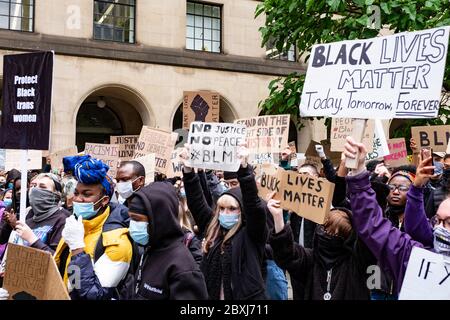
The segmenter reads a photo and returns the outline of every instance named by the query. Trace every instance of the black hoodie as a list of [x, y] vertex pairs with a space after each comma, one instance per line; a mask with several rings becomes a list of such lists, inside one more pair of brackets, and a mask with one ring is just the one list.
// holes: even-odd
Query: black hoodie
[[[141, 264], [135, 276], [138, 287], [135, 299], [156, 300], [168, 299], [175, 300], [198, 300], [207, 299], [207, 293], [204, 278], [197, 264], [183, 242], [184, 236], [178, 220], [178, 199], [175, 189], [169, 182], [155, 182], [139, 190], [131, 200], [130, 211], [146, 215], [149, 220], [148, 230], [149, 236], [149, 242], [145, 249]], [[142, 208], [141, 212], [136, 212], [135, 207]]]

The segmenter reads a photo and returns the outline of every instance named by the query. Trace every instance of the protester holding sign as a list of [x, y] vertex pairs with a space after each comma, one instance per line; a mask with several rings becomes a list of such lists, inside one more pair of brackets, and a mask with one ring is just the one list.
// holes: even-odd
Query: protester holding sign
[[[392, 275], [396, 285], [396, 291], [399, 292], [401, 287], [411, 253], [414, 247], [424, 248], [424, 245], [420, 242], [413, 240], [410, 235], [395, 228], [389, 220], [383, 217], [382, 211], [376, 200], [374, 192], [370, 186], [369, 179], [369, 173], [365, 170], [364, 162], [366, 151], [365, 146], [361, 143], [357, 143], [351, 138], [347, 138], [345, 155], [350, 158], [358, 160], [358, 168], [350, 172], [347, 178], [347, 182], [349, 187], [350, 198], [353, 211], [353, 222], [356, 230], [361, 238], [378, 260], [381, 267]], [[437, 217], [433, 232], [434, 240], [433, 247], [436, 252], [443, 253], [442, 249], [442, 242], [437, 239], [443, 239], [442, 234], [450, 232], [450, 226], [444, 222], [448, 220], [448, 211], [444, 214], [445, 210], [442, 210]], [[426, 162], [419, 165], [418, 175], [423, 177], [418, 179], [423, 180], [431, 176], [430, 171], [434, 167], [428, 166]], [[357, 149], [360, 153], [357, 159]], [[415, 192], [411, 190], [411, 195]], [[415, 224], [414, 220], [410, 223]], [[448, 251], [444, 254], [449, 255]]]
[[[55, 255], [55, 259], [64, 281], [68, 283], [71, 299], [94, 300], [101, 300], [117, 298], [116, 288], [127, 273], [132, 256], [132, 246], [128, 237], [128, 222], [123, 219], [128, 209], [122, 205], [110, 203], [113, 191], [111, 180], [107, 175], [109, 167], [100, 161], [89, 156], [76, 156], [63, 159], [69, 163], [68, 169], [73, 172], [78, 182], [73, 203], [73, 215], [67, 218], [65, 227], [62, 233], [63, 238], [58, 245]], [[74, 270], [80, 270], [77, 276], [69, 277], [68, 271]]]
[[216, 300], [246, 300], [265, 299], [265, 287], [261, 269], [267, 236], [266, 213], [258, 194], [256, 183], [251, 166], [248, 165], [248, 150], [241, 146], [238, 151], [238, 157], [241, 163], [238, 172], [239, 187], [225, 191], [218, 200], [215, 210], [208, 206], [204, 198], [198, 177], [188, 165], [189, 152], [186, 148], [181, 154], [181, 158], [184, 164], [183, 179], [189, 208], [198, 226], [200, 234], [205, 237], [203, 247], [204, 256], [201, 267], [205, 277], [209, 298]]

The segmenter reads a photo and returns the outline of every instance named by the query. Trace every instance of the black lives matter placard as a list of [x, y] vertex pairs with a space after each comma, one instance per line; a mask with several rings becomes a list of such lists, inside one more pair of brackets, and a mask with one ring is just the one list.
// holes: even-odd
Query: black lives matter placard
[[51, 111], [52, 85], [53, 71], [53, 52], [40, 52], [34, 53], [4, 56], [3, 83], [3, 107], [0, 140], [0, 148], [9, 149], [25, 149], [48, 150], [49, 146]]
[[384, 119], [399, 118], [432, 118], [437, 116], [439, 110], [442, 84], [446, 60], [449, 35], [449, 26], [415, 32], [404, 33], [364, 40], [357, 40], [315, 45], [312, 50], [300, 105], [300, 112], [303, 117], [324, 116], [343, 118]]

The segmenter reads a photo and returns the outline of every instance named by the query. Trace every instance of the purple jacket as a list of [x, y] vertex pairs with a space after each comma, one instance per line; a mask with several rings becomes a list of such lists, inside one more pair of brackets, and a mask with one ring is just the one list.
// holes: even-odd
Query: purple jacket
[[412, 185], [407, 195], [407, 201], [405, 211], [405, 215], [404, 222], [405, 232], [409, 234], [411, 238], [423, 244], [425, 247], [430, 249], [433, 248], [433, 240], [434, 242], [433, 230], [427, 218], [426, 213], [424, 208], [423, 197], [424, 188], [418, 188]]
[[358, 175], [346, 177], [348, 185], [353, 216], [353, 226], [362, 240], [377, 259], [379, 264], [382, 269], [389, 270], [396, 284], [397, 291], [399, 292], [402, 284], [411, 252], [413, 247], [424, 247], [421, 243], [413, 240], [408, 234], [394, 227], [390, 221], [384, 217], [381, 209], [377, 202], [375, 193], [371, 186], [369, 179], [369, 172], [364, 172]]
[[[3, 201], [0, 201], [0, 221], [1, 221], [3, 217], [4, 211], [6, 209], [5, 205]], [[0, 244], [0, 262], [2, 257], [5, 251], [6, 247], [7, 244]]]

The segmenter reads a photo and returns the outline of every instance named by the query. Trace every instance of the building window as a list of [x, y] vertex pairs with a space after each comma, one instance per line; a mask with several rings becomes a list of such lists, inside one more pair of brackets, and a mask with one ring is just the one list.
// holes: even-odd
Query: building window
[[219, 6], [187, 1], [187, 15], [186, 38], [186, 48], [192, 50], [205, 51], [219, 53], [221, 52], [221, 31], [222, 27], [221, 22], [221, 7]]
[[128, 43], [135, 43], [135, 9], [136, 7], [135, 0], [94, 0], [94, 39]]
[[266, 56], [270, 59], [282, 60], [287, 61], [296, 62], [297, 60], [297, 55], [296, 50], [294, 45], [291, 46], [288, 51], [282, 50], [284, 51], [280, 53], [277, 48], [276, 48], [273, 40], [269, 40], [266, 45]]
[[33, 32], [34, 3], [34, 0], [0, 0], [0, 29], [16, 30], [17, 31]]

